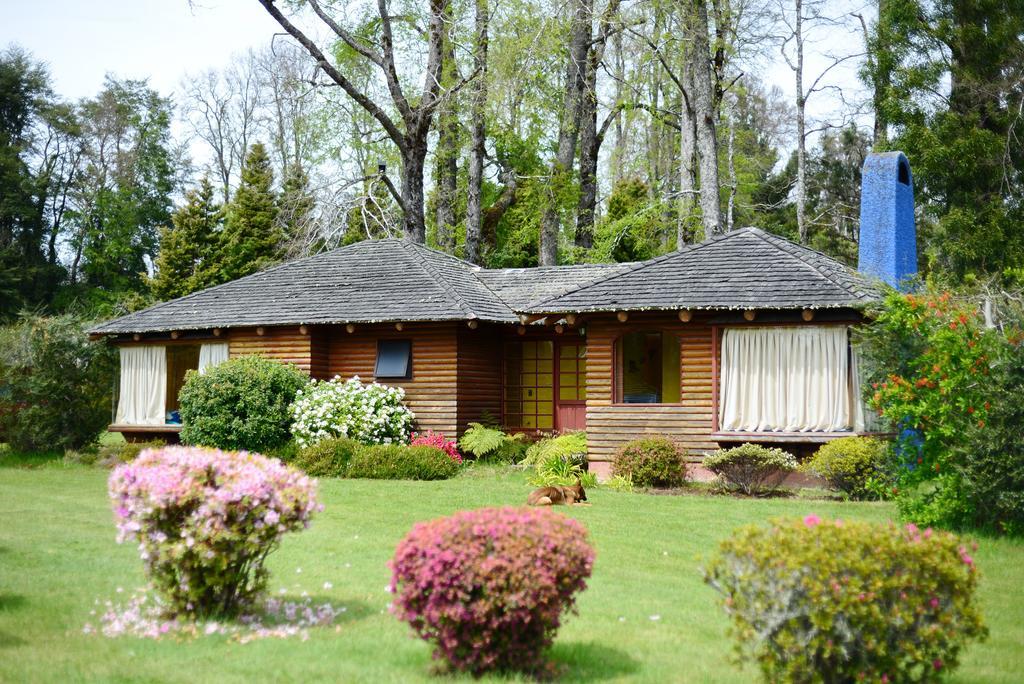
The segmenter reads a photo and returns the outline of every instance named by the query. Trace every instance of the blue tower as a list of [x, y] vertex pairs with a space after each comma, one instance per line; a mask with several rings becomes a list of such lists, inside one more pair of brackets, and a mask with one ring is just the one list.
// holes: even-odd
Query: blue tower
[[914, 208], [913, 182], [908, 159], [902, 152], [871, 153], [867, 157], [862, 168], [862, 188], [860, 214], [860, 235], [858, 268], [862, 273], [879, 278], [893, 287], [898, 287], [917, 272], [917, 253]]

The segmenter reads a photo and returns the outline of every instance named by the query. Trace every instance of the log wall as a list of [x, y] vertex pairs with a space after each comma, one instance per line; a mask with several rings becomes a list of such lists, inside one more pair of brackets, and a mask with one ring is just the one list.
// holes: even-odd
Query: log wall
[[[589, 459], [596, 462], [611, 462], [617, 449], [631, 440], [648, 435], [667, 436], [677, 441], [695, 457], [718, 446], [711, 438], [713, 430], [713, 384], [712, 333], [707, 317], [698, 316], [684, 324], [675, 316], [633, 313], [625, 324], [612, 317], [589, 317], [586, 322], [588, 348], [587, 383], [587, 427]], [[681, 351], [680, 378], [682, 390], [680, 403], [669, 405], [635, 404], [618, 404], [614, 402], [614, 356], [616, 339], [624, 333], [643, 329], [659, 330], [679, 335]]]
[[381, 339], [408, 339], [412, 341], [412, 377], [408, 380], [381, 379], [381, 383], [404, 388], [406, 392], [406, 403], [415, 414], [419, 431], [430, 429], [452, 438], [457, 432], [459, 419], [458, 414], [457, 360], [458, 346], [456, 323], [405, 323], [402, 331], [396, 331], [394, 324], [358, 325], [353, 333], [348, 333], [344, 327], [332, 327], [328, 332], [327, 377], [339, 376], [345, 379], [357, 374], [363, 381], [373, 381], [377, 350], [377, 341]]
[[463, 326], [458, 330], [458, 411], [457, 418], [459, 435], [465, 430], [469, 422], [480, 422], [485, 413], [500, 421], [502, 417], [503, 357], [503, 327], [482, 324], [475, 331]]
[[229, 358], [235, 358], [246, 355], [259, 354], [271, 359], [288, 363], [293, 363], [306, 373], [311, 372], [311, 335], [301, 333], [298, 326], [285, 326], [283, 327], [264, 327], [264, 335], [259, 335], [255, 328], [241, 328], [228, 331]]

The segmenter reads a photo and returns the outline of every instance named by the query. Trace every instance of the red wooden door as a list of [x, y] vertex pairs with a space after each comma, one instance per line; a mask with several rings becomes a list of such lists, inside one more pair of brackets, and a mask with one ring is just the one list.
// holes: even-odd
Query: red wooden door
[[574, 342], [558, 341], [556, 350], [555, 391], [555, 428], [561, 431], [586, 429], [586, 345], [584, 341]]

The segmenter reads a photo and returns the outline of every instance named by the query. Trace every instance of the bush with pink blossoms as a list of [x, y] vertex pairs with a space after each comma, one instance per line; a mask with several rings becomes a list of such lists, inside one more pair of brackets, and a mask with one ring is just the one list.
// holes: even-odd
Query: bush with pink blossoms
[[138, 458], [115, 469], [108, 482], [118, 530], [118, 542], [136, 541], [150, 579], [166, 603], [170, 614], [197, 617], [230, 617], [251, 606], [265, 588], [268, 574], [263, 561], [276, 547], [284, 533], [307, 527], [314, 511], [321, 509], [316, 500], [316, 483], [301, 472], [258, 454], [176, 446], [144, 451]]
[[574, 610], [576, 593], [585, 589], [595, 555], [582, 524], [547, 509], [489, 508], [468, 511], [416, 525], [399, 544], [391, 564], [394, 613], [434, 646], [434, 658], [444, 660], [454, 670], [478, 674], [495, 670], [539, 671], [544, 664], [544, 652], [551, 644], [564, 612]]
[[967, 643], [987, 636], [976, 598], [978, 575], [971, 546], [950, 533], [914, 527], [824, 520], [813, 514], [797, 520], [776, 520], [771, 527], [753, 525], [741, 528], [720, 545], [719, 553], [705, 570], [705, 581], [722, 595], [724, 609], [732, 620], [732, 632], [740, 659], [758, 663], [765, 682], [936, 682], [957, 666], [959, 654]]
[[463, 460], [461, 455], [454, 440], [449, 440], [442, 434], [429, 430], [424, 433], [414, 433], [410, 442], [410, 446], [429, 446], [437, 448], [443, 451], [455, 462], [461, 464]]

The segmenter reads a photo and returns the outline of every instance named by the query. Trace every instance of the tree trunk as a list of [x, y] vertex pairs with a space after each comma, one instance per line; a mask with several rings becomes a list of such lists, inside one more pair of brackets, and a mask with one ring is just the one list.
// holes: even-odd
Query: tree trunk
[[[436, 172], [435, 177], [437, 192], [436, 221], [436, 237], [438, 248], [448, 253], [455, 253], [455, 243], [457, 188], [458, 161], [460, 142], [457, 106], [454, 93], [450, 93], [439, 106], [437, 115], [438, 141], [435, 153]], [[442, 71], [442, 86], [448, 90], [456, 83], [457, 75], [454, 47], [450, 30], [452, 23], [449, 14], [445, 23], [447, 33], [444, 37], [444, 65]]]
[[482, 182], [485, 151], [485, 125], [484, 121], [487, 93], [487, 63], [489, 10], [487, 0], [475, 0], [475, 19], [476, 41], [474, 53], [474, 67], [477, 73], [476, 80], [472, 85], [471, 140], [468, 170], [467, 212], [466, 219], [464, 256], [469, 262], [480, 263], [480, 245], [482, 222]]
[[803, 86], [803, 41], [802, 26], [803, 20], [802, 11], [803, 5], [802, 0], [795, 0], [794, 35], [796, 51], [794, 69], [795, 79], [797, 129], [797, 175], [795, 191], [796, 212], [799, 240], [802, 245], [807, 243], [807, 229], [805, 216], [806, 202], [806, 102]]
[[692, 45], [691, 63], [693, 67], [694, 107], [697, 135], [697, 147], [700, 159], [701, 207], [705, 237], [711, 237], [721, 232], [720, 184], [718, 170], [718, 149], [715, 116], [715, 99], [710, 67], [710, 53], [707, 10], [703, 0], [693, 0], [691, 17]]
[[411, 241], [422, 245], [425, 241], [424, 198], [424, 168], [427, 149], [425, 134], [422, 139], [416, 142], [410, 141], [408, 154], [403, 155], [402, 180], [401, 193], [405, 236]]
[[571, 24], [570, 44], [567, 59], [565, 91], [556, 157], [551, 166], [548, 190], [548, 202], [542, 217], [540, 234], [539, 263], [542, 267], [557, 265], [558, 244], [560, 228], [560, 211], [564, 193], [569, 186], [576, 154], [582, 105], [586, 84], [585, 71], [592, 35], [592, 0], [575, 0], [575, 7]]
[[[698, 190], [696, 155], [696, 122], [688, 92], [681, 92], [680, 103], [679, 203], [677, 222], [677, 249], [682, 249], [694, 236], [696, 227], [695, 220], [696, 197]], [[691, 61], [687, 57], [683, 72], [683, 83], [690, 93], [693, 91]]]

